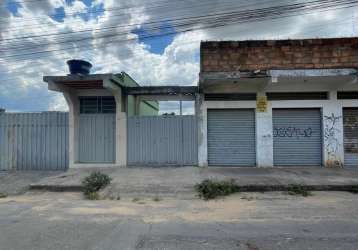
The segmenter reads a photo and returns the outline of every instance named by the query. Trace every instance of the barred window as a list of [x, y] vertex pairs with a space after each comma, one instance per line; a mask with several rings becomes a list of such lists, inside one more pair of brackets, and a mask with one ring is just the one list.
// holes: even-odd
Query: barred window
[[87, 97], [79, 97], [80, 101], [80, 113], [115, 113], [116, 111], [116, 104], [115, 100], [113, 96], [99, 96], [89, 97], [85, 96]]

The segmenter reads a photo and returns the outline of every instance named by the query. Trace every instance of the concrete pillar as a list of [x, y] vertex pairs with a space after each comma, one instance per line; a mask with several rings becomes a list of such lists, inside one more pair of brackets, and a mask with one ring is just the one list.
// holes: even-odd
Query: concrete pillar
[[343, 123], [343, 115], [342, 104], [337, 101], [337, 92], [333, 91], [330, 94], [329, 102], [323, 106], [323, 136], [324, 138], [323, 149], [324, 167], [342, 167], [344, 163], [344, 146]]
[[272, 109], [271, 107], [265, 112], [256, 112], [256, 162], [258, 167], [273, 167], [273, 136], [272, 113]]
[[202, 94], [197, 94], [196, 99], [196, 105], [195, 105], [198, 124], [198, 164], [200, 167], [204, 167], [208, 166], [208, 162], [207, 141], [207, 111], [204, 100], [204, 95]]
[[73, 168], [78, 161], [78, 146], [79, 126], [79, 114], [80, 110], [79, 100], [77, 94], [74, 93], [69, 91], [64, 91], [63, 94], [67, 103], [69, 107], [69, 168]]
[[115, 164], [124, 168], [127, 164], [127, 117], [125, 103], [126, 100], [123, 96], [121, 87], [118, 86], [109, 80], [104, 80], [103, 86], [109, 90], [113, 94], [116, 101], [116, 150], [115, 148], [116, 156], [116, 160]]
[[[267, 102], [266, 110], [261, 110], [257, 107], [256, 112], [256, 161], [257, 167], [273, 167], [273, 135], [272, 112], [272, 108], [270, 102]], [[258, 97], [261, 96], [265, 98], [267, 96], [263, 93], [258, 93]]]

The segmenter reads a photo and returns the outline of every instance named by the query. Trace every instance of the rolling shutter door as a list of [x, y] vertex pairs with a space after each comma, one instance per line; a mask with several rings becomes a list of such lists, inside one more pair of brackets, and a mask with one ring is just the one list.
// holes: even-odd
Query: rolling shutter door
[[320, 109], [273, 109], [273, 143], [274, 165], [279, 166], [322, 166], [322, 138], [321, 115]]
[[208, 110], [208, 161], [209, 165], [228, 166], [255, 166], [256, 162], [255, 141], [255, 112], [251, 109], [229, 109], [221, 110]]
[[344, 108], [343, 111], [344, 134], [344, 145], [345, 157], [344, 162], [345, 166], [350, 167], [358, 167], [358, 108]]

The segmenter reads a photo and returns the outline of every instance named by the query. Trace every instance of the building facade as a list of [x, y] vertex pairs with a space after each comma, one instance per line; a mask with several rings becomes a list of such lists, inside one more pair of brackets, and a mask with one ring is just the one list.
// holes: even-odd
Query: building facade
[[[149, 165], [169, 166], [177, 165], [267, 167], [286, 166], [302, 166], [349, 167], [358, 166], [358, 38], [244, 41], [201, 42], [199, 86], [149, 86], [141, 87], [125, 73], [117, 74], [51, 76], [43, 77], [51, 90], [63, 92], [69, 107], [69, 167]], [[195, 102], [195, 115], [185, 116], [158, 116], [158, 101], [179, 100]]]
[[261, 167], [284, 166], [320, 166], [331, 167], [354, 166], [358, 164], [358, 81], [357, 77], [358, 59], [358, 38], [342, 38], [338, 39], [318, 39], [296, 40], [201, 42], [201, 68], [200, 73], [198, 114], [199, 118], [198, 161], [200, 166], [256, 166]]

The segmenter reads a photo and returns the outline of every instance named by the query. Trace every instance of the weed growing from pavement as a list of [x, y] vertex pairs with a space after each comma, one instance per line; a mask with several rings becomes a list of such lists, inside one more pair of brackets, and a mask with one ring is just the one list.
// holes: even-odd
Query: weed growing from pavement
[[304, 197], [311, 196], [312, 196], [311, 190], [310, 192], [308, 189], [301, 185], [290, 185], [289, 187], [288, 185], [287, 193], [290, 195], [300, 195]]
[[158, 202], [162, 200], [160, 197], [157, 196], [153, 198], [153, 201]]
[[349, 192], [354, 194], [358, 194], [358, 186], [352, 186], [349, 190]]
[[1, 193], [0, 191], [0, 198], [6, 198], [8, 196], [4, 193]]
[[100, 200], [100, 196], [98, 192], [90, 192], [92, 193], [88, 193], [84, 196], [89, 200]]
[[105, 187], [110, 184], [111, 180], [109, 176], [98, 171], [94, 171], [96, 172], [92, 172], [89, 176], [85, 177], [82, 181], [84, 196], [88, 199], [94, 200], [98, 200], [100, 197], [98, 193], [99, 190], [104, 188]]
[[195, 185], [195, 189], [198, 193], [199, 197], [204, 199], [205, 200], [215, 199], [215, 198], [229, 195], [235, 193], [240, 192], [240, 187], [234, 182], [236, 181], [232, 179], [230, 180], [225, 180], [219, 181], [207, 179], [200, 183]]

